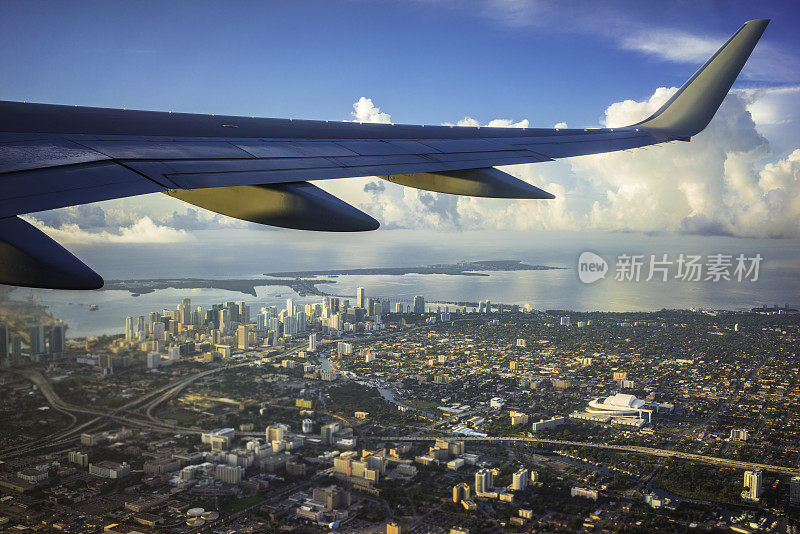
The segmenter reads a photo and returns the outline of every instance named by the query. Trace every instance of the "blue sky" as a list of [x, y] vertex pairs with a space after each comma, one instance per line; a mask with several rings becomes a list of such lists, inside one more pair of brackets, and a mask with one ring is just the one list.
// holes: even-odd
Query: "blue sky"
[[[477, 120], [529, 118], [534, 124], [551, 126], [557, 122], [595, 124], [609, 102], [649, 96], [656, 87], [679, 85], [694, 71], [697, 61], [666, 61], [656, 52], [645, 53], [623, 42], [654, 31], [681, 33], [719, 44], [747, 19], [768, 17], [774, 19], [760, 47], [795, 54], [799, 44], [800, 10], [794, 2], [683, 2], [667, 3], [631, 2], [421, 1], [326, 1], [277, 2], [4, 2], [0, 22], [0, 57], [5, 75], [0, 80], [0, 99], [85, 105], [337, 120], [348, 118], [352, 102], [365, 95], [391, 112], [396, 122], [436, 124], [460, 119], [468, 110]], [[798, 82], [797, 55], [783, 71], [757, 72], [742, 85]]]
[[[503, 169], [558, 195], [549, 202], [473, 199], [421, 192], [369, 178], [318, 182], [321, 186], [380, 219], [388, 240], [394, 231], [436, 230], [445, 237], [469, 230], [509, 230], [540, 238], [550, 232], [722, 235], [738, 238], [786, 238], [796, 247], [800, 236], [800, 65], [800, 8], [796, 2], [617, 2], [509, 0], [297, 1], [287, 2], [32, 2], [0, 1], [0, 99], [96, 106], [334, 120], [367, 120], [435, 124], [487, 124], [496, 119], [548, 128], [562, 122], [574, 127], [633, 123], [657, 109], [745, 20], [771, 17], [773, 21], [713, 123], [691, 143]], [[258, 241], [264, 229], [195, 209], [161, 194], [35, 214], [34, 222], [73, 250], [90, 249], [102, 264], [101, 249], [126, 243], [191, 244], [195, 232], [219, 230], [218, 246]], [[292, 238], [305, 239], [302, 231], [274, 230]]]

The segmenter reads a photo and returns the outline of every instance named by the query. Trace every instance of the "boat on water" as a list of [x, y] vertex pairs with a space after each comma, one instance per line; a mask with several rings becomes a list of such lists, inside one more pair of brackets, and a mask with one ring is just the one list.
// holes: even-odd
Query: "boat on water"
[[95, 304], [90, 304], [89, 306], [89, 310], [92, 311], [97, 311], [99, 308], [99, 306]]

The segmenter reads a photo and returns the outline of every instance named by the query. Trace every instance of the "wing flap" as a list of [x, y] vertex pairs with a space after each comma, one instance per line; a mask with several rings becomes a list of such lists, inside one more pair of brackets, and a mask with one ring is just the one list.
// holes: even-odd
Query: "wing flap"
[[200, 207], [229, 216], [261, 224], [304, 230], [348, 232], [375, 230], [379, 227], [378, 221], [361, 211], [314, 185], [306, 182], [250, 185], [217, 188], [168, 190], [167, 194]]
[[381, 176], [386, 180], [406, 186], [432, 191], [458, 195], [498, 198], [533, 199], [551, 199], [556, 197], [551, 194], [500, 170], [490, 167], [483, 168], [432, 173], [419, 173]]

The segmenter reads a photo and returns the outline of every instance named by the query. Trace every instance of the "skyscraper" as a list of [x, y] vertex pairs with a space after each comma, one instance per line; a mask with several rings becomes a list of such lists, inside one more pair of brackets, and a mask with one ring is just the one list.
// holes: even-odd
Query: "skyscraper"
[[224, 308], [220, 310], [219, 323], [219, 329], [224, 333], [222, 334], [227, 334], [230, 327], [231, 319], [231, 310]]
[[237, 347], [241, 350], [250, 350], [249, 339], [249, 325], [240, 325], [237, 330], [236, 337], [237, 343]]
[[246, 323], [250, 322], [250, 310], [245, 301], [237, 301], [237, 312], [239, 319], [237, 320], [241, 323]]
[[239, 322], [238, 313], [238, 307], [236, 302], [230, 301], [225, 304], [224, 308], [228, 309], [230, 314], [230, 320], [233, 322]]
[[293, 301], [290, 297], [289, 299], [286, 300], [286, 309], [287, 315], [291, 316], [295, 315], [295, 309]]
[[185, 325], [193, 324], [192, 318], [191, 299], [189, 298], [184, 298], [178, 308], [178, 318], [179, 322]]
[[762, 491], [762, 471], [759, 470], [755, 471], [744, 471], [744, 481], [745, 491], [742, 492], [742, 498], [752, 501], [759, 501]]
[[256, 321], [256, 330], [261, 331], [267, 330], [269, 318], [266, 312], [261, 313], [257, 314]]
[[157, 340], [166, 341], [165, 336], [165, 324], [161, 321], [157, 321], [151, 325], [153, 337]]
[[30, 344], [30, 354], [32, 359], [36, 362], [36, 357], [47, 352], [45, 326], [43, 325], [36, 325], [29, 328]]
[[416, 314], [425, 314], [425, 300], [423, 296], [415, 296], [413, 300], [414, 312]]
[[157, 312], [150, 312], [148, 315], [148, 328], [150, 333], [152, 334], [154, 330], [154, 325], [158, 322], [160, 321], [160, 314]]
[[476, 472], [475, 477], [475, 487], [477, 495], [490, 492], [493, 488], [493, 472], [489, 469], [483, 468]]
[[462, 482], [458, 484], [453, 487], [453, 503], [459, 503], [463, 500], [466, 500], [470, 498], [470, 489], [468, 484]]
[[790, 480], [790, 504], [795, 505], [800, 504], [800, 477], [796, 476]]
[[5, 367], [11, 367], [11, 362], [9, 341], [8, 330], [7, 326], [0, 324], [0, 366]]
[[295, 336], [298, 332], [298, 322], [296, 317], [287, 315], [283, 322], [283, 332], [285, 336]]
[[133, 316], [127, 316], [125, 322], [125, 339], [131, 342], [134, 338]]
[[307, 316], [304, 311], [300, 311], [295, 314], [297, 333], [305, 333], [307, 324]]
[[365, 308], [365, 291], [363, 287], [358, 287], [356, 291], [356, 307]]
[[517, 472], [513, 473], [511, 489], [515, 491], [520, 491], [526, 489], [528, 484], [528, 471], [524, 468], [520, 468]]
[[64, 324], [60, 323], [52, 326], [50, 331], [49, 340], [49, 353], [55, 356], [61, 356], [66, 350], [65, 331], [66, 329]]
[[312, 352], [316, 351], [317, 345], [317, 333], [313, 333], [309, 335], [309, 339], [308, 350]]
[[268, 332], [273, 336], [273, 340], [279, 336], [280, 332], [280, 321], [277, 317], [269, 318], [268, 328]]

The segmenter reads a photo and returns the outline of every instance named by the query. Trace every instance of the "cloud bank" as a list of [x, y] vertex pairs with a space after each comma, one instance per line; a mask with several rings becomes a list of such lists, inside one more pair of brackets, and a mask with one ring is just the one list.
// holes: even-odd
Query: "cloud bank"
[[[373, 179], [355, 179], [317, 182], [320, 186], [377, 217], [386, 228], [433, 228], [446, 230], [487, 228], [527, 230], [617, 231], [660, 232], [747, 237], [800, 237], [800, 148], [792, 150], [784, 158], [774, 154], [767, 139], [759, 132], [752, 113], [771, 119], [781, 114], [770, 107], [775, 97], [796, 92], [792, 87], [755, 91], [735, 91], [728, 96], [709, 127], [689, 143], [678, 142], [636, 150], [579, 157], [552, 163], [509, 166], [502, 169], [557, 196], [551, 201], [520, 200], [516, 201], [461, 197], [412, 189]], [[626, 100], [609, 105], [601, 122], [604, 126], [613, 127], [636, 123], [656, 111], [677, 89], [660, 87], [646, 101]], [[502, 119], [481, 126], [506, 126], [527, 127], [531, 122], [526, 119], [518, 122]], [[478, 121], [467, 116], [456, 124], [463, 126], [479, 126]]]
[[133, 244], [139, 243], [154, 244], [174, 243], [187, 240], [191, 237], [186, 231], [165, 226], [154, 223], [149, 217], [144, 217], [129, 226], [121, 227], [114, 231], [105, 230], [93, 231], [87, 230], [75, 223], [64, 223], [56, 227], [43, 224], [36, 218], [26, 217], [28, 221], [38, 227], [56, 241], [64, 245], [75, 244], [112, 243]]

